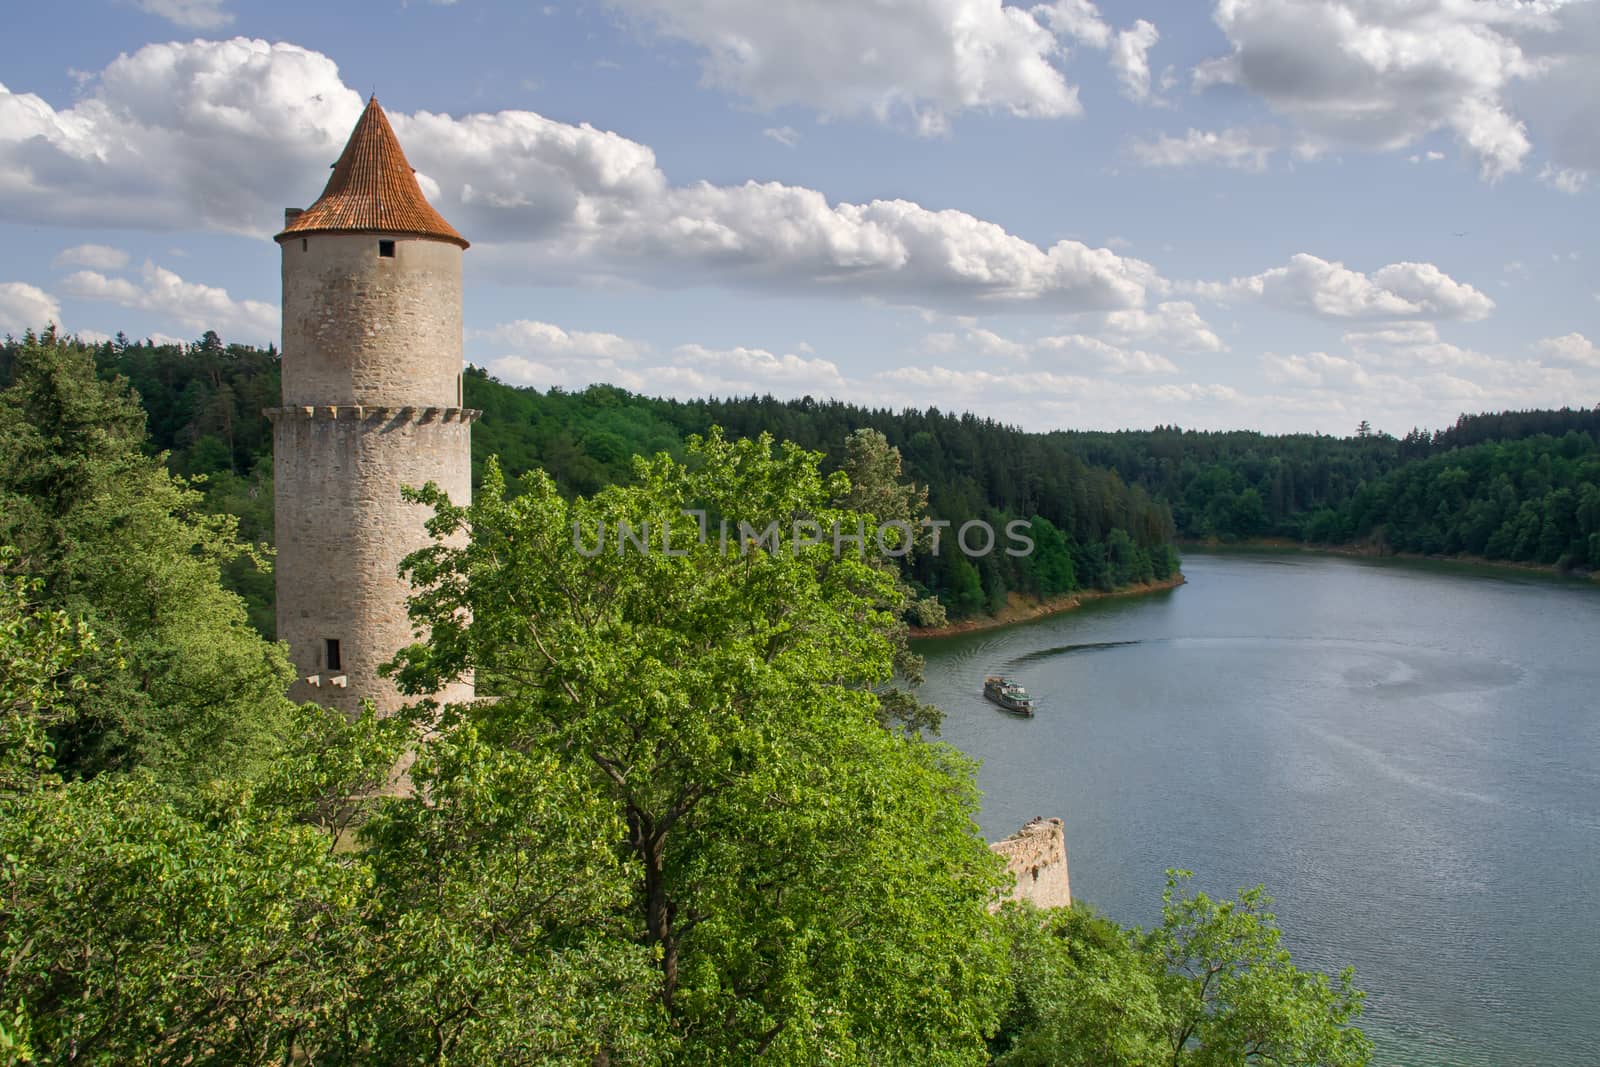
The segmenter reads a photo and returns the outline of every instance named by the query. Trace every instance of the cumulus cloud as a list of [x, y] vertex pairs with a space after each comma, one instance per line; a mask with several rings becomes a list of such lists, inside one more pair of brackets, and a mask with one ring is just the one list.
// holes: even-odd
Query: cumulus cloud
[[100, 244], [82, 244], [65, 249], [56, 255], [52, 261], [54, 267], [80, 266], [105, 271], [116, 271], [126, 266], [129, 260], [128, 254], [120, 249]]
[[1154, 167], [1180, 167], [1203, 164], [1257, 171], [1264, 170], [1271, 154], [1277, 146], [1275, 138], [1243, 129], [1231, 128], [1218, 131], [1204, 131], [1190, 128], [1182, 138], [1163, 134], [1149, 141], [1134, 140], [1129, 147], [1136, 160], [1144, 165]]
[[1579, 332], [1573, 332], [1563, 336], [1541, 340], [1534, 346], [1543, 363], [1550, 366], [1600, 370], [1600, 347]]
[[1589, 172], [1573, 168], [1558, 167], [1547, 163], [1540, 171], [1539, 180], [1564, 193], [1577, 194], [1586, 187], [1589, 177]]
[[1136, 309], [1119, 310], [1103, 314], [1093, 323], [1092, 332], [1114, 344], [1150, 343], [1181, 350], [1211, 352], [1223, 351], [1227, 347], [1200, 314], [1193, 303], [1185, 301], [1170, 301], [1157, 304], [1154, 310]]
[[[1148, 263], [1069, 240], [1043, 248], [963, 211], [933, 211], [904, 199], [832, 204], [820, 191], [774, 182], [727, 186], [669, 183], [648, 146], [587, 125], [567, 125], [524, 110], [452, 117], [425, 112], [390, 115], [412, 162], [440, 210], [478, 245], [478, 263], [522, 279], [571, 281], [573, 277], [622, 277], [670, 285], [707, 283], [804, 288], [910, 304], [1037, 305], [1064, 310], [1139, 307], [1165, 284]], [[305, 48], [242, 39], [150, 45], [110, 63], [84, 99], [59, 112], [38, 96], [0, 90], [0, 218], [90, 226], [212, 230], [261, 235], [279, 227], [284, 199], [309, 204], [360, 111], [360, 95], [344, 86], [331, 59]]]
[[502, 354], [478, 361], [495, 376], [513, 385], [578, 388], [597, 383], [613, 384], [644, 394], [685, 398], [769, 394], [785, 398], [805, 395], [844, 396], [850, 391], [836, 364], [811, 355], [810, 345], [800, 345], [800, 352], [777, 354], [759, 347], [715, 348], [695, 343], [682, 344], [661, 356], [646, 342], [603, 332], [570, 331], [550, 323], [520, 319], [471, 333], [470, 340], [495, 346]]
[[670, 363], [639, 368], [622, 374], [621, 383], [632, 390], [684, 398], [759, 394], [791, 399], [805, 395], [837, 397], [847, 395], [847, 385], [836, 364], [826, 359], [790, 353], [778, 354], [760, 348], [736, 347], [719, 349], [688, 343], [675, 349]]
[[55, 298], [43, 290], [31, 284], [19, 282], [0, 282], [0, 336], [10, 335], [19, 336], [28, 330], [39, 331], [52, 324], [61, 325], [60, 305]]
[[1555, 33], [1564, 19], [1593, 18], [1569, 10], [1593, 5], [1521, 0], [1217, 0], [1213, 16], [1233, 46], [1230, 54], [1200, 64], [1193, 75], [1196, 89], [1227, 83], [1249, 89], [1299, 126], [1311, 152], [1342, 145], [1385, 151], [1407, 147], [1435, 130], [1449, 131], [1490, 180], [1521, 169], [1532, 148], [1526, 122], [1512, 111], [1509, 94], [1518, 83], [1539, 79], [1560, 65], [1556, 53], [1566, 47], [1575, 61], [1584, 53]]
[[212, 30], [220, 28], [233, 22], [234, 16], [223, 9], [223, 0], [135, 0], [135, 6], [146, 13], [163, 18], [182, 28], [192, 30]]
[[1176, 374], [1178, 367], [1163, 356], [1143, 350], [1122, 347], [1098, 338], [1081, 334], [1045, 337], [1037, 343], [1041, 351], [1061, 356], [1070, 365], [1079, 365], [1108, 374], [1132, 375]]
[[193, 331], [213, 329], [226, 336], [250, 343], [264, 344], [276, 338], [279, 332], [280, 311], [276, 305], [249, 299], [234, 299], [225, 289], [185, 280], [173, 272], [147, 260], [137, 281], [88, 270], [75, 272], [61, 281], [61, 291], [80, 300], [111, 303], [126, 308], [149, 312], [166, 317]]
[[1176, 374], [1179, 368], [1164, 355], [1141, 348], [1139, 341], [1154, 341], [1167, 346], [1216, 350], [1222, 344], [1187, 303], [1162, 304], [1155, 313], [1137, 312], [1096, 316], [1080, 324], [1088, 331], [1054, 335], [1027, 341], [1012, 340], [987, 329], [969, 325], [959, 332], [937, 332], [923, 337], [921, 350], [936, 355], [966, 356], [987, 362], [1002, 361], [1024, 364], [1034, 360], [1036, 366], [1114, 375]]
[[647, 345], [607, 332], [568, 331], [556, 325], [540, 321], [521, 319], [490, 328], [471, 331], [474, 337], [516, 350], [523, 355], [555, 360], [578, 359], [601, 361], [611, 364], [635, 359], [648, 349]]
[[800, 103], [830, 117], [874, 116], [882, 120], [907, 117], [923, 132], [941, 132], [952, 114], [966, 110], [997, 110], [1023, 116], [1050, 118], [1080, 114], [1077, 92], [1053, 62], [1060, 46], [1056, 37], [1032, 11], [995, 0], [889, 0], [872, 4], [849, 0], [817, 0], [804, 4], [769, 3], [764, 0], [611, 0], [611, 5], [668, 37], [690, 43], [703, 51], [702, 73], [705, 83], [734, 93], [764, 108]]
[[1151, 98], [1148, 53], [1160, 37], [1154, 24], [1142, 19], [1115, 33], [1090, 0], [1061, 0], [1037, 5], [1007, 4], [997, 0], [815, 0], [805, 4], [770, 3], [766, 0], [608, 0], [609, 6], [666, 39], [682, 41], [699, 50], [703, 83], [735, 94], [764, 109], [797, 104], [831, 118], [870, 116], [880, 121], [905, 122], [924, 135], [944, 133], [952, 117], [966, 111], [1003, 112], [1030, 118], [1068, 118], [1082, 113], [1077, 90], [1061, 70], [1074, 43], [1104, 51], [1125, 95], [1140, 102]]
[[1160, 39], [1155, 25], [1141, 18], [1129, 29], [1117, 33], [1110, 47], [1109, 60], [1123, 92], [1130, 99], [1141, 102], [1151, 99], [1151, 75], [1147, 53]]
[[1269, 305], [1331, 319], [1409, 319], [1413, 318], [1478, 320], [1486, 317], [1495, 305], [1491, 299], [1470, 285], [1456, 281], [1433, 264], [1404, 262], [1388, 265], [1369, 275], [1303, 252], [1292, 256], [1288, 265], [1222, 283], [1198, 283], [1188, 287], [1198, 294], [1222, 302], [1258, 301]]

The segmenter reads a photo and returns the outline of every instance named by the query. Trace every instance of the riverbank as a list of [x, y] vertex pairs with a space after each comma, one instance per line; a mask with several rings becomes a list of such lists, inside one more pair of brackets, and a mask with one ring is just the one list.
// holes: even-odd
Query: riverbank
[[1397, 551], [1368, 542], [1342, 545], [1311, 545], [1285, 538], [1253, 538], [1229, 542], [1187, 539], [1177, 542], [1179, 549], [1212, 552], [1296, 552], [1304, 554], [1451, 564], [1545, 576], [1600, 582], [1600, 571], [1561, 571], [1552, 565], [1495, 559], [1463, 553], [1454, 555], [1430, 554]]
[[937, 638], [1013, 625], [1072, 610], [1090, 601], [1143, 595], [1175, 588], [1186, 583], [1185, 576], [1180, 572], [1169, 579], [1126, 586], [1110, 592], [1093, 590], [1079, 591], [1054, 597], [1043, 598], [1017, 593], [1009, 593], [1006, 604], [998, 614], [965, 619], [937, 628], [911, 628], [910, 635], [913, 639]]

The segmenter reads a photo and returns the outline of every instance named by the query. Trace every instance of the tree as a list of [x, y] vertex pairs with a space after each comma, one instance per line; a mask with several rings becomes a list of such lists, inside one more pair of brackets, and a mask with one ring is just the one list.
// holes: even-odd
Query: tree
[[74, 716], [55, 730], [58, 768], [66, 774], [91, 775], [110, 768], [146, 766], [179, 783], [248, 772], [279, 743], [287, 705], [281, 696], [292, 673], [282, 649], [263, 640], [249, 625], [242, 602], [220, 586], [221, 568], [254, 552], [237, 538], [235, 519], [206, 513], [196, 489], [165, 471], [161, 458], [144, 455], [144, 414], [124, 383], [99, 381], [88, 350], [50, 334], [25, 338], [12, 359], [10, 384], [0, 395], [0, 539], [14, 548], [0, 568], [35, 584], [40, 606], [81, 620], [100, 637], [101, 654], [86, 654], [76, 667], [96, 694], [92, 702], [77, 700]]
[[1045, 915], [1028, 908], [1012, 908], [1004, 918], [1011, 935], [1014, 999], [996, 1042], [996, 1063], [1005, 1067], [1221, 1067], [1225, 1065], [1270, 1064], [1286, 1067], [1359, 1067], [1370, 1061], [1371, 1043], [1352, 1024], [1361, 1012], [1362, 998], [1348, 969], [1335, 978], [1294, 968], [1261, 887], [1242, 891], [1234, 901], [1216, 901], [1201, 893], [1183, 895], [1189, 872], [1170, 871], [1163, 897], [1163, 924], [1150, 932], [1125, 931], [1079, 906]]
[[1372, 1048], [1363, 1034], [1349, 1025], [1361, 1013], [1363, 994], [1355, 988], [1353, 970], [1348, 968], [1332, 981], [1325, 975], [1301, 971], [1292, 965], [1290, 953], [1282, 947], [1270, 899], [1261, 886], [1239, 892], [1235, 901], [1215, 901], [1203, 893], [1181, 896], [1190, 872], [1169, 871], [1163, 898], [1163, 923], [1145, 938], [1142, 948], [1163, 966], [1161, 993], [1172, 1063], [1205, 1066], [1256, 1062], [1309, 1067], [1355, 1067], [1369, 1062]]
[[[944, 747], [881, 729], [871, 686], [889, 677], [896, 590], [890, 575], [824, 545], [795, 545], [796, 520], [851, 529], [869, 517], [832, 505], [846, 490], [845, 478], [820, 474], [817, 455], [763, 438], [730, 443], [715, 435], [690, 441], [686, 464], [665, 455], [635, 462], [634, 483], [568, 502], [546, 476], [532, 473], [515, 499], [493, 462], [471, 507], [454, 506], [433, 488], [418, 495], [437, 511], [430, 528], [441, 539], [471, 534], [464, 547], [442, 542], [411, 557], [415, 618], [431, 626], [431, 642], [402, 652], [395, 665], [403, 689], [421, 694], [470, 669], [496, 701], [438, 710], [441, 733], [470, 728], [491, 747], [547, 762], [601, 802], [615, 821], [631, 904], [624, 913], [632, 940], [659, 961], [654, 1001], [670, 1020], [685, 1062], [737, 1062], [763, 1055], [774, 1063], [869, 1062], [971, 1063], [980, 1059], [1000, 988], [986, 906], [998, 892], [1000, 869], [972, 824], [976, 795], [970, 763]], [[648, 529], [648, 552], [616, 537], [624, 522], [633, 533]], [[682, 512], [705, 512], [706, 536]], [[586, 559], [604, 529], [605, 550]]]
[[[920, 596], [905, 579], [902, 564], [909, 566], [918, 547], [926, 548], [927, 488], [901, 480], [901, 455], [878, 430], [860, 429], [847, 436], [841, 469], [849, 481], [849, 489], [835, 502], [842, 508], [872, 517], [885, 533], [881, 546], [875, 530], [864, 531], [870, 542], [861, 550], [867, 560], [893, 578], [897, 617], [889, 632], [893, 650], [894, 683], [876, 687], [880, 703], [879, 717], [884, 726], [896, 725], [913, 734], [924, 729], [936, 734], [943, 717], [938, 707], [918, 701], [913, 690], [922, 684], [924, 661], [909, 645], [909, 622], [922, 627], [940, 627], [948, 621], [944, 605], [934, 596]], [[886, 552], [903, 550], [904, 555], [890, 556]], [[889, 527], [889, 523], [901, 523], [904, 527]]]

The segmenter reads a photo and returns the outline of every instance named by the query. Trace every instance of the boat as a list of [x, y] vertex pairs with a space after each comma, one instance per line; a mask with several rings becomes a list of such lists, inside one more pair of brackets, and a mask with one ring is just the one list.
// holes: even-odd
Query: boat
[[985, 679], [983, 691], [985, 697], [1006, 710], [1022, 716], [1032, 717], [1034, 713], [1034, 704], [1032, 698], [1025, 688], [1018, 683], [1002, 676], [990, 676]]

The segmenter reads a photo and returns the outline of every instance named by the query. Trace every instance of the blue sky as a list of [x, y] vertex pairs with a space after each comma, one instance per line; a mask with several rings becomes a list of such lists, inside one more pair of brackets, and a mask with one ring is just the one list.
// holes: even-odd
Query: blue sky
[[1214, 3], [956, 0], [613, 0], [589, 3], [250, 4], [244, 0], [70, 0], [7, 8], [0, 87], [0, 333], [56, 322], [77, 333], [276, 340], [280, 212], [313, 201], [368, 92], [376, 90], [433, 202], [467, 238], [467, 358], [518, 384], [577, 386], [604, 380], [651, 394], [808, 393], [872, 404], [969, 409], [1034, 429], [1155, 425], [1349, 432], [1361, 418], [1392, 432], [1449, 424], [1461, 411], [1600, 402], [1600, 226], [1593, 178], [1600, 164], [1600, 3], [1595, 0], [1218, 0]]

